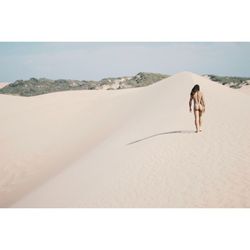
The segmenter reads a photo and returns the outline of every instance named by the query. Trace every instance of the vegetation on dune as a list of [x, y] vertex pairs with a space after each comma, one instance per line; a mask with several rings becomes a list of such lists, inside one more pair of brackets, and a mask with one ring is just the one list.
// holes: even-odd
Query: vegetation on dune
[[133, 87], [138, 87], [147, 86], [151, 84], [161, 80], [168, 77], [168, 75], [164, 75], [157, 73], [145, 73], [141, 72], [129, 80], [127, 81], [127, 85]]
[[250, 85], [250, 77], [234, 77], [224, 76], [210, 75], [206, 75], [212, 80], [218, 82], [223, 85], [226, 85], [232, 88], [240, 88], [245, 85]]
[[[96, 90], [100, 89], [109, 90], [113, 90], [130, 88], [141, 87], [147, 86], [170, 76], [157, 73], [151, 73], [141, 72], [136, 75], [132, 76], [105, 78], [99, 81], [73, 80], [64, 80], [66, 79], [53, 80], [45, 78], [31, 78], [28, 80], [18, 80], [0, 89], [0, 94], [5, 94], [25, 96], [32, 96], [44, 94], [61, 91], [74, 90]], [[240, 88], [245, 85], [250, 85], [250, 78], [244, 77], [235, 77], [212, 75], [203, 75], [214, 81], [232, 88]]]
[[168, 77], [168, 75], [166, 75], [155, 73], [149, 73], [141, 72], [136, 75], [132, 77], [105, 78], [99, 81], [71, 80], [60, 79], [58, 80], [54, 80], [43, 78], [31, 78], [28, 80], [18, 80], [1, 89], [0, 90], [0, 94], [7, 94], [25, 96], [32, 96], [44, 94], [54, 92], [72, 90], [80, 90], [105, 89], [109, 90], [118, 89], [141, 87], [146, 86]]

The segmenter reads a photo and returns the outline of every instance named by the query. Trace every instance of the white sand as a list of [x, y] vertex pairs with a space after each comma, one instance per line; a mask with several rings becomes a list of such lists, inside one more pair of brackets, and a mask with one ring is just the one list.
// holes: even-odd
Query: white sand
[[[250, 121], [249, 109], [250, 105], [250, 98], [246, 95], [189, 72], [182, 72], [148, 87], [134, 89], [113, 91], [78, 91], [62, 92], [28, 98], [16, 97], [0, 95], [0, 117], [1, 122], [0, 129], [1, 162], [0, 173], [0, 205], [16, 207], [250, 207], [250, 135], [249, 131]], [[207, 110], [204, 116], [204, 128], [202, 133], [194, 134], [193, 114], [188, 111], [189, 92], [195, 83], [200, 85], [206, 99]]]
[[250, 95], [250, 85], [245, 85], [247, 86], [244, 86], [239, 89], [237, 89], [243, 93]]

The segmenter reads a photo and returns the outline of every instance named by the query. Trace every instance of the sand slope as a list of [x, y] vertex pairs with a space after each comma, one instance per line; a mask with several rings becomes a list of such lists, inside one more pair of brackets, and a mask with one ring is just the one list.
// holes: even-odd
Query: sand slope
[[[128, 111], [132, 109], [132, 99], [135, 98], [134, 93], [128, 96], [124, 93], [132, 92], [130, 90], [123, 92], [101, 91], [77, 91], [63, 92], [33, 97], [19, 97], [0, 95], [0, 118], [1, 122], [0, 127], [0, 155], [1, 159], [0, 174], [0, 206], [5, 206], [16, 200], [25, 193], [41, 183], [48, 178], [56, 174], [73, 161], [88, 151], [105, 138], [127, 119]], [[126, 103], [124, 100], [125, 95], [126, 97]]]
[[250, 85], [246, 85], [248, 86], [244, 86], [239, 89], [239, 91], [241, 91], [243, 93], [250, 95]]
[[[182, 72], [148, 87], [135, 89], [115, 91], [80, 91], [64, 92], [29, 98], [12, 97], [0, 95], [0, 105], [6, 109], [0, 111], [1, 127], [1, 150], [4, 144], [1, 159], [1, 205], [17, 207], [250, 207], [250, 135], [248, 131], [250, 124], [249, 108], [250, 104], [249, 96], [189, 72]], [[198, 134], [194, 134], [193, 116], [188, 109], [189, 91], [195, 83], [199, 83], [206, 99], [207, 110], [204, 116], [204, 131]]]

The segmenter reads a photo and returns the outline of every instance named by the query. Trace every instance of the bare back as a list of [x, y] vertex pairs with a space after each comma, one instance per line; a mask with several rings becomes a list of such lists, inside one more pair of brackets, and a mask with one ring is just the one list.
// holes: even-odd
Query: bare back
[[205, 104], [203, 94], [201, 91], [197, 91], [193, 96], [192, 98], [194, 101], [194, 110], [197, 111], [202, 111], [203, 109], [204, 106], [205, 108]]
[[201, 91], [197, 91], [193, 96], [194, 104], [201, 104], [202, 98], [203, 95]]

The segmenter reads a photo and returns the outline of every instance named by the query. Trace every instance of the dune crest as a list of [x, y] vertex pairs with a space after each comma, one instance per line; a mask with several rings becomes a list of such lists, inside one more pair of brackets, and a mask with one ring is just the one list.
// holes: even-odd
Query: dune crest
[[[250, 135], [248, 131], [250, 124], [249, 108], [250, 104], [249, 96], [213, 82], [206, 78], [190, 72], [181, 72], [147, 87], [115, 91], [103, 91], [99, 90], [63, 92], [28, 98], [0, 96], [0, 105], [5, 108], [0, 111], [0, 118], [3, 122], [0, 126], [1, 154], [0, 205], [18, 207], [249, 207], [250, 149]], [[188, 109], [189, 93], [194, 84], [199, 84], [205, 96], [207, 108], [204, 118], [203, 133], [194, 134], [193, 114]]]

